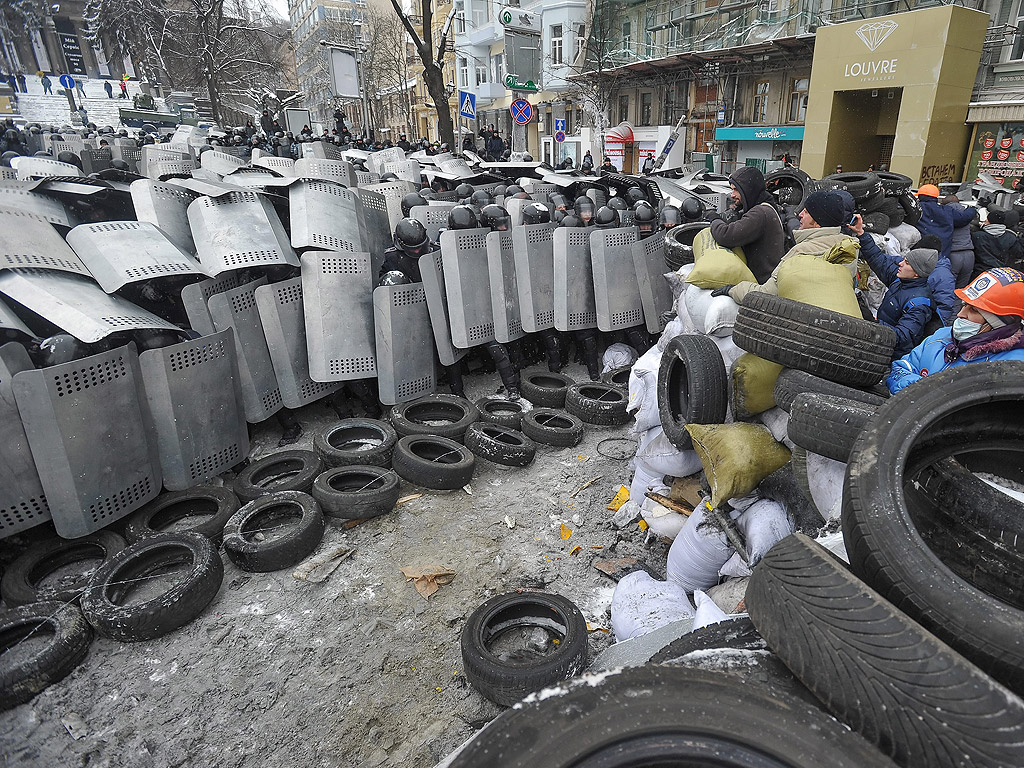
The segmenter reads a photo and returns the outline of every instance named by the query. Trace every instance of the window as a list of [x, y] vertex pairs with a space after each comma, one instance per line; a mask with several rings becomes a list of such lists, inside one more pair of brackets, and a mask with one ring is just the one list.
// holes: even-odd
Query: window
[[476, 83], [478, 85], [484, 84], [488, 82], [488, 68], [484, 65], [478, 65], [475, 67]]
[[751, 120], [752, 123], [764, 123], [766, 119], [769, 84], [768, 82], [758, 82], [755, 87], [753, 110]]
[[565, 119], [565, 131], [567, 135], [571, 135], [573, 131], [573, 110], [571, 105], [567, 105], [564, 113]]
[[645, 23], [644, 36], [645, 54], [646, 58], [653, 58], [655, 54], [655, 32], [651, 30], [656, 24], [656, 12], [648, 9], [645, 13]]
[[653, 95], [650, 91], [640, 94], [640, 115], [638, 121], [639, 125], [652, 125], [652, 111]]
[[631, 21], [623, 21], [621, 28], [621, 40], [622, 38], [621, 47], [625, 50], [631, 50], [632, 46], [631, 35]]
[[629, 118], [629, 99], [628, 95], [619, 95], [619, 122], [626, 122]]
[[665, 96], [662, 102], [662, 124], [671, 125], [675, 124], [675, 117], [674, 113], [675, 109], [674, 92], [674, 88], [668, 87], [665, 92]]
[[494, 82], [501, 84], [504, 82], [504, 54], [498, 54], [493, 56], [492, 57], [492, 66], [494, 74]]
[[548, 110], [545, 114], [545, 133], [551, 136], [554, 132], [553, 127], [553, 115], [552, 111]]
[[562, 25], [553, 25], [550, 27], [551, 35], [551, 60], [553, 64], [563, 64], [563, 52]]
[[575, 41], [575, 46], [574, 61], [578, 60], [585, 49], [586, 45], [586, 24], [581, 23], [576, 26]]
[[469, 87], [469, 69], [468, 60], [465, 58], [458, 58], [458, 80], [459, 86], [465, 88]]
[[669, 15], [669, 26], [667, 32], [667, 46], [670, 52], [680, 46], [681, 42], [681, 33], [680, 28], [683, 12], [682, 6], [677, 5], [671, 9]]
[[479, 0], [473, 0], [472, 5], [471, 16], [474, 29], [478, 29], [484, 26], [488, 23], [490, 15], [489, 8], [489, 2], [482, 2]]
[[788, 118], [789, 122], [803, 122], [805, 118], [807, 103], [809, 82], [808, 78], [794, 79], [790, 99], [789, 114]]
[[1019, 60], [1024, 59], [1024, 0], [1020, 0], [1018, 3], [1015, 17], [1013, 16], [1007, 21], [1018, 29], [1017, 33], [1014, 37], [1010, 55], [1010, 60]]

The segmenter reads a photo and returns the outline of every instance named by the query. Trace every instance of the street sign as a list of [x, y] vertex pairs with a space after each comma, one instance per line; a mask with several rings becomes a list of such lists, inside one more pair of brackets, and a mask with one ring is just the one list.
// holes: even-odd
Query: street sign
[[507, 28], [540, 35], [541, 31], [540, 15], [524, 11], [519, 8], [503, 7], [499, 14], [499, 19], [502, 25]]
[[525, 99], [517, 99], [510, 104], [510, 112], [517, 125], [524, 125], [530, 122], [533, 116], [533, 107]]
[[515, 74], [510, 74], [505, 76], [505, 87], [510, 90], [521, 90], [535, 92], [540, 92], [540, 87], [531, 80], [527, 80], [526, 82], [520, 82]]
[[726, 120], [726, 115], [725, 106], [723, 103], [719, 108], [717, 115], [717, 123], [725, 125]]
[[469, 119], [476, 119], [475, 104], [475, 94], [459, 90], [460, 117]]
[[566, 137], [564, 130], [556, 130], [554, 134], [554, 140], [559, 143], [564, 142]]
[[59, 81], [62, 87], [68, 90], [73, 90], [76, 84], [74, 79], [70, 75], [64, 74], [59, 77]]
[[557, 133], [560, 131], [564, 133], [566, 130], [566, 119], [554, 119], [554, 129]]

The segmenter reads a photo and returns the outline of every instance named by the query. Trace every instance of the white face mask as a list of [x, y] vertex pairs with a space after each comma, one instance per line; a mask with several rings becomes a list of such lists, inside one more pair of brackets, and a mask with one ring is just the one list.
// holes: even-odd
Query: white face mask
[[980, 333], [984, 323], [978, 323], [970, 321], [966, 319], [957, 317], [954, 321], [952, 327], [952, 337], [958, 341], [963, 341]]

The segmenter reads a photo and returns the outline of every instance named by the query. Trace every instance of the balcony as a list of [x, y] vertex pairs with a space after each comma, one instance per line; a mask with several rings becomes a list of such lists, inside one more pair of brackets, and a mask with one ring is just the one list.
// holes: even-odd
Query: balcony
[[504, 98], [508, 93], [503, 84], [492, 82], [476, 85], [472, 90], [475, 94], [478, 103], [485, 102], [490, 103], [490, 102]]

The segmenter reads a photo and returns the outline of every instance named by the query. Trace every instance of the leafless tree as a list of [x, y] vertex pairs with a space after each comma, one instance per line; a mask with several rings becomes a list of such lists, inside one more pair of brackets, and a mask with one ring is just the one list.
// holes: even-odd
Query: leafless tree
[[[392, 14], [371, 5], [363, 26], [363, 33], [367, 48], [363, 64], [366, 81], [367, 95], [371, 104], [394, 100], [399, 102], [407, 125], [412, 106], [407, 85], [409, 77], [407, 33], [400, 20]], [[379, 122], [381, 115], [376, 115], [375, 125]]]
[[447, 19], [435, 41], [434, 30], [432, 0], [418, 0], [419, 14], [415, 22], [403, 10], [399, 0], [391, 0], [392, 6], [413, 44], [423, 65], [423, 79], [434, 105], [438, 119], [438, 129], [442, 142], [448, 143], [450, 147], [455, 145], [454, 123], [445, 86], [445, 77], [443, 69], [445, 52], [448, 46], [448, 42], [454, 32], [451, 14]]

